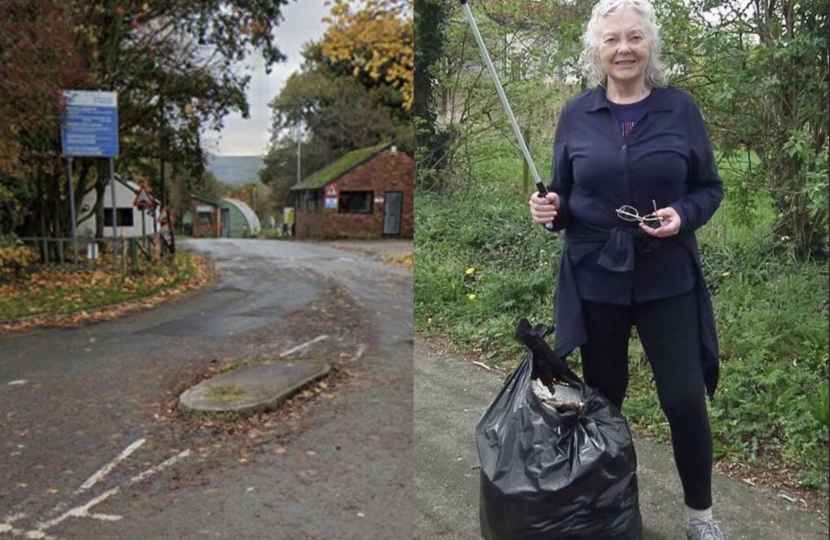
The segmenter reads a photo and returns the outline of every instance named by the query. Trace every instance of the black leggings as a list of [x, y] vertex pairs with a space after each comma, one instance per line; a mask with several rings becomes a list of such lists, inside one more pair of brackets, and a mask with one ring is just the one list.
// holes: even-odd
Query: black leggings
[[686, 506], [700, 510], [711, 508], [712, 440], [705, 400], [705, 389], [700, 363], [700, 344], [698, 310], [695, 293], [691, 292], [675, 297], [626, 306], [583, 301], [583, 307], [588, 338], [586, 344], [580, 348], [585, 382], [595, 388], [621, 409], [628, 384], [628, 346], [632, 325], [636, 325], [637, 331], [651, 366], [661, 407], [669, 422], [675, 459], [683, 489]]

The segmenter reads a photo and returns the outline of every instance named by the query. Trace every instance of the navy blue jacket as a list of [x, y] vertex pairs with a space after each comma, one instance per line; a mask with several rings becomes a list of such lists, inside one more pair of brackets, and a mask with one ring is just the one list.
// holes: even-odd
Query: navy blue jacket
[[[561, 355], [582, 344], [586, 338], [581, 317], [581, 299], [625, 305], [669, 297], [696, 289], [700, 300], [704, 374], [709, 394], [713, 395], [717, 379], [717, 341], [710, 301], [703, 280], [694, 231], [707, 222], [717, 209], [723, 197], [722, 184], [716, 168], [711, 143], [700, 112], [690, 95], [675, 88], [654, 88], [648, 98], [648, 111], [625, 139], [612, 113], [603, 88], [599, 87], [571, 99], [562, 110], [556, 132], [550, 189], [560, 195], [560, 207], [553, 230], [565, 230], [565, 242], [557, 287], [557, 322], [555, 351]], [[672, 206], [682, 219], [679, 235], [663, 239], [652, 238], [641, 231], [636, 224], [621, 220], [614, 211], [625, 204], [634, 207], [643, 215], [653, 212], [655, 203], [657, 208]]]

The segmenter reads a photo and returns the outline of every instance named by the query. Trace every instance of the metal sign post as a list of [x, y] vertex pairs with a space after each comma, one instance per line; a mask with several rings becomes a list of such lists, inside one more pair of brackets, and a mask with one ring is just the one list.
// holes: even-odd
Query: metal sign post
[[115, 190], [116, 192], [114, 169], [113, 159], [109, 158], [110, 172], [110, 183], [112, 207], [113, 238], [113, 266], [117, 268], [118, 264], [118, 251], [117, 247], [118, 231], [116, 197]]
[[142, 237], [146, 236], [146, 210], [155, 208], [155, 201], [154, 201], [145, 187], [142, 185], [133, 203], [134, 207], [138, 208], [141, 214], [142, 222]]
[[76, 236], [75, 204], [74, 203], [74, 192], [72, 182], [72, 160], [68, 156], [67, 160], [68, 180], [68, 195], [70, 206], [71, 236], [72, 235], [73, 263], [76, 267], [78, 263], [77, 241]]

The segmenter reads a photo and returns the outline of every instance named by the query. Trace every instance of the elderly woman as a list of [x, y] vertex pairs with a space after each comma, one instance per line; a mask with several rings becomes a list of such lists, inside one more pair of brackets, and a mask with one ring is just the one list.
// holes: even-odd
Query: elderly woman
[[529, 202], [533, 221], [566, 233], [555, 298], [557, 321], [555, 351], [563, 357], [579, 346], [585, 382], [601, 392], [618, 407], [622, 406], [628, 383], [628, 346], [631, 329], [635, 325], [652, 369], [660, 403], [670, 425], [674, 454], [683, 489], [687, 513], [686, 532], [689, 540], [721, 540], [725, 537], [712, 516], [712, 440], [704, 394], [714, 395], [718, 374], [716, 334], [710, 301], [702, 278], [695, 231], [710, 219], [722, 200], [722, 185], [714, 161], [712, 147], [699, 109], [687, 93], [667, 86], [665, 66], [660, 61], [659, 29], [649, 0], [601, 0], [595, 7], [583, 38], [586, 58], [595, 88], [570, 100], [562, 110], [556, 130], [551, 182], [547, 196], [533, 195]]

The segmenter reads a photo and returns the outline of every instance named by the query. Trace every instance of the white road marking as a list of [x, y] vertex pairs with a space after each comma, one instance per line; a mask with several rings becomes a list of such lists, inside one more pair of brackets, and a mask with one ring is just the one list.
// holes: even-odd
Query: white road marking
[[6, 384], [10, 385], [23, 385], [27, 383], [27, 380], [14, 380], [16, 381], [11, 381]]
[[[93, 513], [89, 510], [130, 486], [142, 481], [189, 456], [191, 451], [187, 449], [161, 463], [142, 472], [132, 477], [124, 484], [113, 488], [92, 499], [85, 504], [75, 507], [48, 521], [39, 520], [35, 530], [25, 530], [13, 526], [14, 523], [26, 517], [26, 513], [18, 513], [7, 516], [4, 522], [0, 523], [0, 534], [8, 534], [33, 540], [62, 540], [44, 533], [49, 529], [59, 524], [70, 517], [88, 518], [103, 521], [115, 522], [121, 520], [122, 516], [110, 514]], [[147, 441], [141, 438], [128, 446], [113, 460], [100, 469], [82, 484], [72, 495], [74, 497], [88, 490], [105, 478], [108, 473], [119, 463], [127, 458]], [[53, 515], [65, 509], [69, 504], [65, 502], [60, 504], [46, 515]]]
[[147, 441], [144, 439], [139, 439], [130, 445], [124, 450], [117, 457], [94, 474], [82, 484], [80, 488], [74, 494], [79, 494], [95, 485], [98, 482], [104, 478], [116, 465], [128, 457]]
[[41, 532], [49, 529], [60, 523], [69, 517], [87, 517], [95, 519], [104, 519], [108, 521], [113, 521], [121, 519], [121, 516], [107, 516], [103, 518], [101, 514], [90, 514], [89, 509], [102, 502], [123, 489], [141, 481], [154, 474], [174, 464], [180, 460], [190, 455], [190, 450], [188, 449], [158, 465], [147, 470], [131, 478], [125, 485], [116, 487], [107, 491], [85, 504], [68, 511], [59, 517], [44, 523], [38, 524], [37, 531]]
[[0, 524], [0, 533], [10, 533], [12, 536], [21, 537], [34, 540], [61, 540], [61, 539], [36, 531], [27, 531], [15, 528], [7, 524]]
[[[75, 491], [73, 495], [79, 495], [92, 487], [97, 483], [105, 478], [108, 473], [119, 463], [128, 457], [147, 441], [144, 439], [139, 439], [131, 444], [126, 448], [114, 459], [92, 475]], [[44, 517], [54, 516], [64, 511], [69, 505], [69, 501], [64, 501], [47, 513]]]
[[27, 515], [24, 513], [16, 513], [18, 514], [13, 514], [6, 517], [4, 522], [0, 524], [0, 533], [7, 533], [15, 534], [15, 530], [20, 533], [24, 532], [14, 528], [12, 524], [18, 521]]
[[130, 479], [130, 480], [125, 487], [134, 484], [143, 480], [147, 477], [158, 472], [189, 456], [191, 452], [189, 449], [183, 451], [162, 463]]
[[296, 346], [284, 352], [279, 355], [281, 357], [285, 357], [304, 349], [315, 343], [323, 340], [328, 338], [328, 335], [321, 335], [305, 343]]

